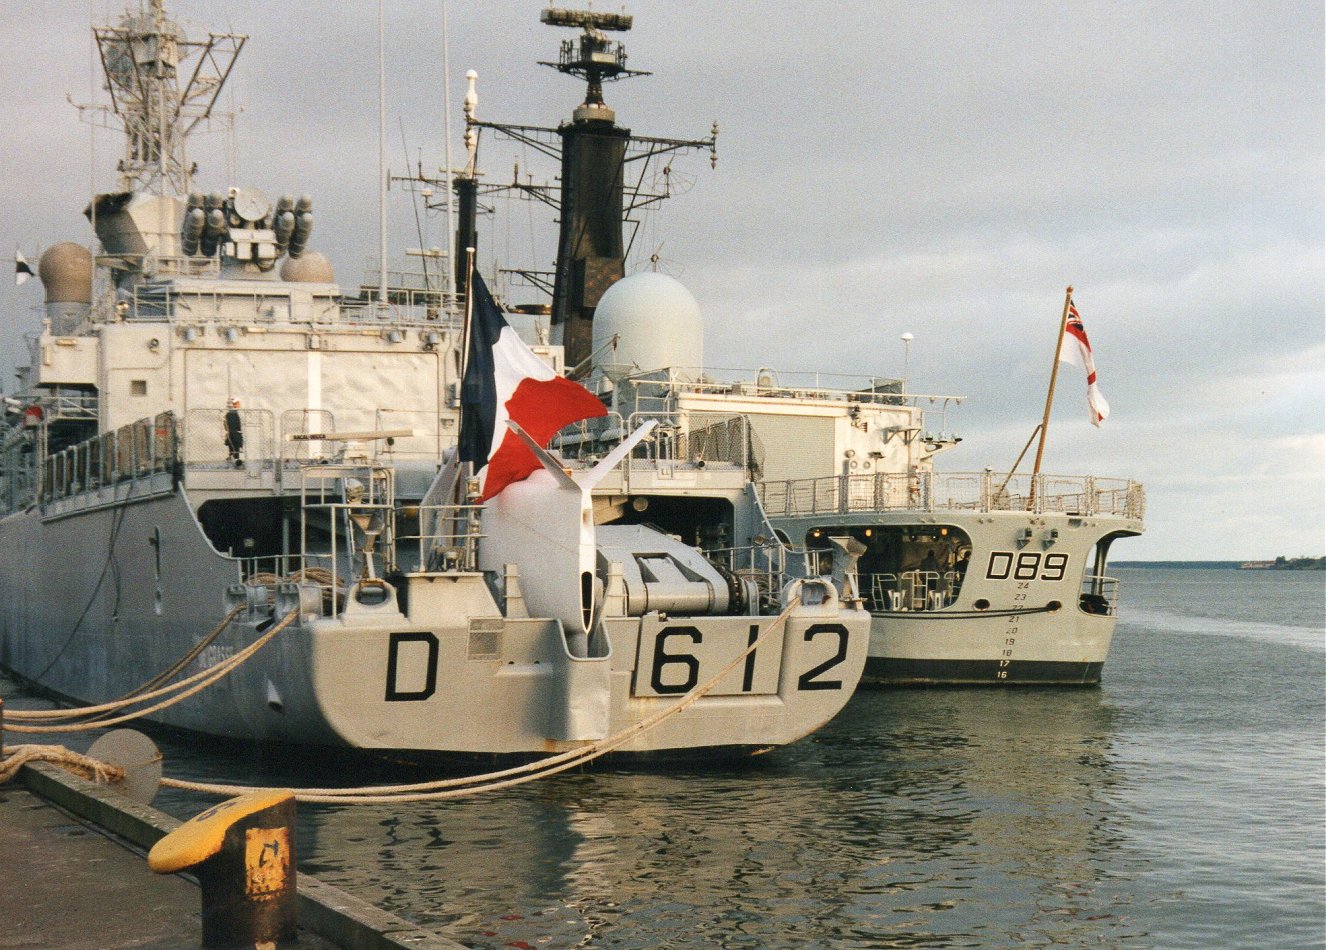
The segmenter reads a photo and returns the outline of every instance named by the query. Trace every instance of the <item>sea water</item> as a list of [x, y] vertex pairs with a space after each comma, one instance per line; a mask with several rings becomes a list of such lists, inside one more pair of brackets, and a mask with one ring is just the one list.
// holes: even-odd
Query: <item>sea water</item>
[[[1326, 944], [1326, 589], [1322, 573], [1120, 568], [1121, 617], [1100, 688], [910, 689], [859, 693], [833, 723], [806, 741], [756, 759], [706, 768], [640, 769], [603, 764], [475, 799], [385, 806], [300, 806], [299, 868], [470, 947], [802, 948], [1102, 946], [1173, 947], [1311, 947]], [[172, 744], [165, 749], [168, 774], [288, 784], [328, 773], [210, 751], [203, 755]], [[187, 818], [209, 802], [172, 792], [156, 804]], [[346, 784], [370, 782], [377, 776], [360, 769], [335, 776]]]

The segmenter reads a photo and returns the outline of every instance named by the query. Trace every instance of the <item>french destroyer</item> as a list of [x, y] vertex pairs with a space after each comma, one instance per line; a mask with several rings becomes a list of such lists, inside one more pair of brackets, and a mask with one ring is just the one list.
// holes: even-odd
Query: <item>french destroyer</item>
[[[1098, 476], [941, 471], [934, 458], [959, 444], [948, 419], [963, 397], [911, 393], [905, 379], [826, 377], [761, 369], [744, 378], [720, 380], [701, 364], [699, 305], [685, 288], [666, 275], [647, 271], [623, 277], [621, 245], [623, 166], [649, 154], [625, 152], [631, 133], [617, 126], [599, 91], [599, 81], [629, 75], [621, 49], [603, 31], [630, 29], [630, 19], [607, 13], [581, 23], [548, 10], [544, 22], [587, 26], [579, 44], [566, 42], [556, 69], [590, 78], [590, 91], [574, 122], [551, 130], [478, 121], [469, 111], [469, 135], [490, 130], [552, 154], [560, 137], [562, 186], [597, 199], [561, 212], [562, 240], [549, 310], [549, 338], [564, 345], [567, 365], [588, 369], [585, 382], [611, 409], [610, 422], [590, 422], [560, 440], [564, 453], [597, 457], [632, 420], [654, 419], [671, 437], [681, 463], [738, 462], [756, 485], [762, 521], [752, 533], [731, 540], [749, 549], [747, 573], [815, 577], [828, 570], [835, 539], [849, 539], [858, 556], [856, 581], [872, 615], [871, 642], [863, 683], [878, 685], [965, 684], [1097, 684], [1108, 653], [1117, 616], [1118, 581], [1106, 572], [1112, 542], [1143, 532], [1145, 490], [1134, 480]], [[618, 496], [614, 503], [637, 505], [644, 519], [650, 499]], [[648, 140], [656, 149], [703, 144]], [[589, 140], [594, 148], [570, 151], [577, 140]], [[635, 197], [630, 207], [646, 205], [652, 196]]]
[[[0, 557], [0, 664], [51, 693], [80, 704], [152, 695], [173, 676], [227, 674], [153, 717], [185, 729], [237, 738], [365, 748], [524, 754], [577, 749], [609, 740], [628, 753], [720, 747], [759, 749], [795, 741], [829, 720], [847, 701], [864, 667], [869, 620], [850, 584], [847, 552], [830, 578], [740, 574], [732, 539], [754, 536], [762, 525], [757, 494], [740, 463], [688, 458], [675, 432], [618, 432], [616, 451], [584, 463], [540, 453], [545, 469], [482, 506], [462, 466], [442, 461], [456, 441], [463, 306], [448, 292], [394, 288], [384, 295], [343, 296], [324, 257], [308, 248], [314, 215], [308, 197], [269, 200], [252, 188], [196, 193], [186, 147], [189, 131], [209, 113], [246, 39], [229, 33], [189, 40], [155, 1], [94, 34], [125, 143], [120, 190], [95, 196], [87, 210], [101, 247], [57, 244], [40, 257], [47, 309], [0, 439]], [[694, 545], [721, 536], [728, 539], [725, 564]], [[560, 371], [562, 347], [542, 346], [538, 352]], [[541, 484], [545, 496], [532, 510], [520, 500]], [[649, 523], [629, 514], [650, 507]]]

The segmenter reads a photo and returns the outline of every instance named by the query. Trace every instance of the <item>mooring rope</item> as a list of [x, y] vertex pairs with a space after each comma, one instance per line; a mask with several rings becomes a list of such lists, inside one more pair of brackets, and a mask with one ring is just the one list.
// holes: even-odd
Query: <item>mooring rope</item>
[[113, 703], [138, 701], [145, 694], [167, 683], [186, 668], [223, 632], [227, 629], [235, 617], [246, 608], [247, 604], [241, 602], [231, 609], [217, 626], [167, 669], [143, 684], [118, 698]]
[[[9, 721], [18, 715], [14, 712], [5, 712], [5, 730], [14, 732], [39, 734], [83, 731], [89, 728], [101, 728], [134, 720], [177, 704], [219, 681], [250, 658], [298, 617], [298, 610], [293, 610], [251, 644], [233, 655], [191, 676], [163, 688], [137, 696], [128, 702], [143, 702], [174, 693], [178, 694], [153, 705], [119, 716], [58, 725], [14, 725]], [[77, 710], [60, 710], [51, 712], [74, 713], [86, 716], [90, 710], [123, 708], [126, 703], [118, 701], [111, 704]]]
[[[289, 789], [297, 801], [313, 803], [384, 804], [430, 801], [456, 798], [508, 788], [562, 772], [601, 757], [654, 728], [664, 721], [688, 708], [709, 692], [740, 663], [758, 648], [771, 633], [781, 625], [800, 602], [800, 597], [794, 597], [780, 615], [772, 620], [748, 646], [710, 679], [694, 688], [676, 703], [609, 736], [582, 747], [512, 768], [472, 776], [401, 785], [367, 786], [352, 788], [311, 788]], [[258, 791], [271, 791], [269, 787], [194, 782], [163, 777], [162, 786], [198, 793], [228, 797]]]
[[[240, 604], [227, 613], [219, 624], [183, 656], [169, 668], [138, 687], [118, 698], [102, 704], [49, 710], [13, 710], [6, 713], [6, 719], [37, 722], [53, 720], [82, 718], [106, 712], [114, 712], [140, 701], [154, 698], [178, 687], [179, 685], [155, 692], [149, 692], [166, 682], [190, 663], [227, 628], [234, 618], [246, 605]], [[96, 725], [93, 721], [83, 725]]]
[[123, 780], [125, 776], [124, 769], [56, 745], [20, 745], [0, 749], [0, 784], [7, 782], [28, 762], [37, 761], [51, 762], [99, 784], [109, 784]]
[[[519, 766], [477, 775], [410, 784], [340, 788], [312, 788], [290, 789], [297, 801], [312, 803], [387, 804], [453, 799], [508, 788], [560, 773], [610, 753], [690, 707], [708, 693], [783, 624], [800, 601], [797, 596], [746, 647], [705, 683], [696, 686], [676, 703], [609, 736], [575, 749]], [[34, 732], [72, 731], [118, 724], [166, 708], [208, 687], [247, 660], [298, 616], [294, 610], [259, 639], [235, 655], [171, 687], [136, 697], [139, 702], [190, 684], [197, 685], [172, 699], [121, 717], [65, 726], [7, 726], [11, 731]], [[4, 749], [10, 755], [0, 763], [0, 784], [10, 778], [28, 760], [52, 761], [100, 782], [119, 781], [124, 771], [57, 746], [29, 745]], [[190, 792], [228, 797], [258, 791], [270, 791], [271, 787], [195, 782], [163, 777], [160, 785]]]

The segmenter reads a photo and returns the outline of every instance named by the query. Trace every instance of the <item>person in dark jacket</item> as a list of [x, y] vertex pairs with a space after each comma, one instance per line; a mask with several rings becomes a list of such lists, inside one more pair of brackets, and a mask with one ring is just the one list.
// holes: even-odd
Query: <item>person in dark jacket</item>
[[225, 417], [225, 441], [229, 458], [237, 468], [242, 466], [241, 454], [244, 443], [240, 410], [240, 400], [231, 397], [228, 401]]

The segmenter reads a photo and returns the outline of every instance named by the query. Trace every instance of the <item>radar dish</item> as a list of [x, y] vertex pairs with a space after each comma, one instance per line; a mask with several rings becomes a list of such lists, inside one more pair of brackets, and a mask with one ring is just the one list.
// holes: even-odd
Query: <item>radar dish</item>
[[260, 221], [266, 217], [272, 208], [269, 199], [259, 191], [255, 189], [237, 187], [230, 190], [231, 203], [235, 214], [245, 221], [251, 223]]

